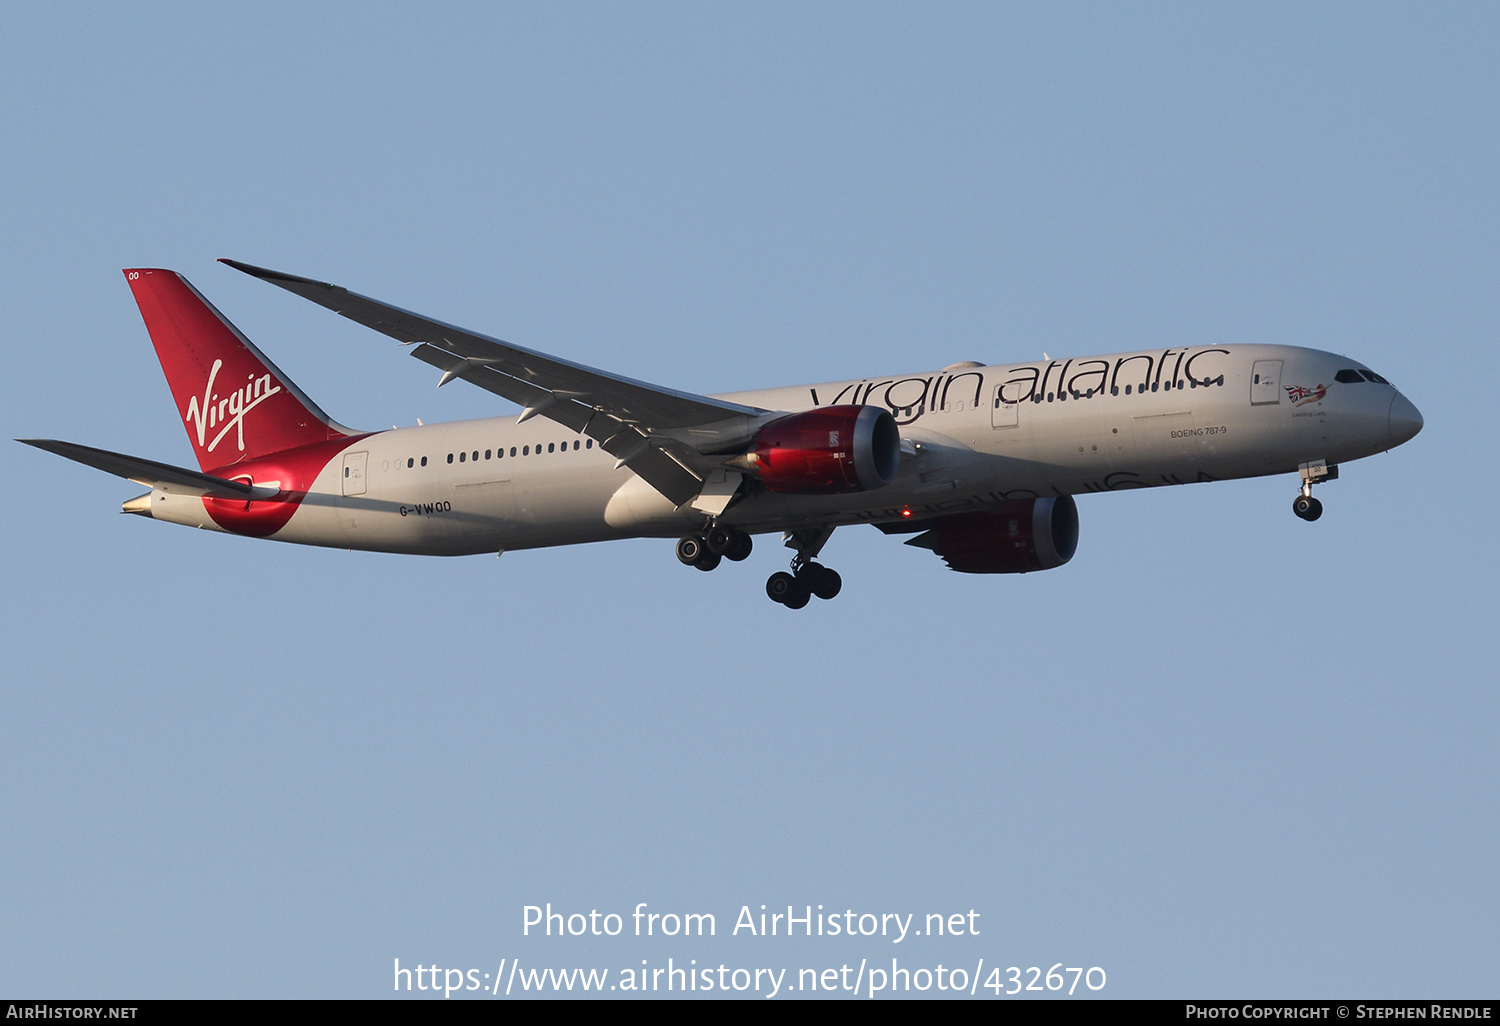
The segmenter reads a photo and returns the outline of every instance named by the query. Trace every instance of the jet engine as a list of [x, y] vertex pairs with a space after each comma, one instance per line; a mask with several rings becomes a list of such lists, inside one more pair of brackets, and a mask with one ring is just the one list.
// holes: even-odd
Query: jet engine
[[824, 494], [864, 491], [880, 487], [895, 478], [900, 460], [900, 433], [890, 412], [874, 406], [840, 405], [819, 408], [783, 417], [766, 424], [757, 434], [751, 450], [729, 463], [754, 472], [766, 490], [783, 493]]
[[967, 573], [1021, 573], [1054, 568], [1069, 562], [1077, 548], [1079, 525], [1076, 505], [1071, 496], [1010, 501], [979, 511], [935, 518], [924, 522], [928, 529], [905, 544], [928, 548], [944, 559], [952, 570]]

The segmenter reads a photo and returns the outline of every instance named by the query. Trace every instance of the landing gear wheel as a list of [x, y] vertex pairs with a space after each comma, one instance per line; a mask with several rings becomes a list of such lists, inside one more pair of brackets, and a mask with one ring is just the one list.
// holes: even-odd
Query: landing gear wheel
[[732, 548], [725, 553], [725, 557], [736, 562], [743, 561], [751, 554], [753, 543], [750, 535], [742, 531], [738, 531]]
[[693, 565], [698, 569], [705, 572], [714, 570], [719, 566], [722, 558], [720, 555], [706, 551]]
[[696, 566], [708, 552], [704, 539], [694, 535], [688, 535], [680, 538], [676, 546], [676, 554], [679, 561], [688, 566]]
[[766, 584], [767, 595], [774, 601], [794, 609], [801, 608], [808, 603], [810, 596], [808, 588], [790, 574], [785, 572], [778, 572], [771, 575]]
[[1299, 495], [1293, 502], [1293, 511], [1295, 515], [1304, 520], [1310, 522], [1318, 520], [1323, 512], [1322, 504], [1318, 499], [1307, 495]]
[[735, 528], [724, 525], [716, 525], [710, 529], [705, 537], [705, 543], [709, 551], [734, 561], [741, 561], [750, 554], [752, 543], [749, 535]]
[[738, 532], [733, 528], [723, 525], [716, 525], [707, 532], [705, 540], [709, 552], [722, 556], [727, 555], [733, 547]]
[[806, 563], [798, 573], [797, 579], [802, 582], [811, 594], [823, 600], [830, 600], [839, 594], [842, 584], [840, 575], [835, 571], [816, 563]]

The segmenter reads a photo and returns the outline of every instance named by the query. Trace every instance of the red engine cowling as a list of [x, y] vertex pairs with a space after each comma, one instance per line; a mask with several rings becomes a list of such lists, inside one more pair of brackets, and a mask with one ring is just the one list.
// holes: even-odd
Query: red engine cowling
[[753, 449], [742, 458], [743, 465], [757, 473], [766, 490], [785, 493], [824, 494], [862, 491], [880, 487], [896, 477], [900, 455], [900, 432], [890, 412], [873, 406], [841, 405], [820, 408], [784, 417], [766, 424], [757, 434]]
[[966, 573], [1021, 573], [1054, 568], [1069, 562], [1077, 548], [1079, 525], [1076, 503], [1070, 496], [1011, 501], [977, 512], [957, 514], [928, 521], [929, 529], [906, 543], [932, 549], [954, 570]]

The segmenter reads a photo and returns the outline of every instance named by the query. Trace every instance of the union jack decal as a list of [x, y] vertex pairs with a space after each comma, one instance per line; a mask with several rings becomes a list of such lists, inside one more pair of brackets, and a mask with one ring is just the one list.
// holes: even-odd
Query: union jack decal
[[1285, 390], [1292, 403], [1297, 406], [1320, 401], [1326, 396], [1327, 386], [1320, 384], [1313, 388], [1307, 388], [1300, 386], [1285, 386]]

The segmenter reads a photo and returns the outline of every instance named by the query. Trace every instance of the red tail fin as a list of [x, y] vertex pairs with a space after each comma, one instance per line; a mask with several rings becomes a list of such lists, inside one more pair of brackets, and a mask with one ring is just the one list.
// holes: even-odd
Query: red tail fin
[[304, 445], [352, 434], [332, 421], [216, 309], [176, 272], [158, 269], [126, 269], [126, 274], [202, 470], [208, 470]]

